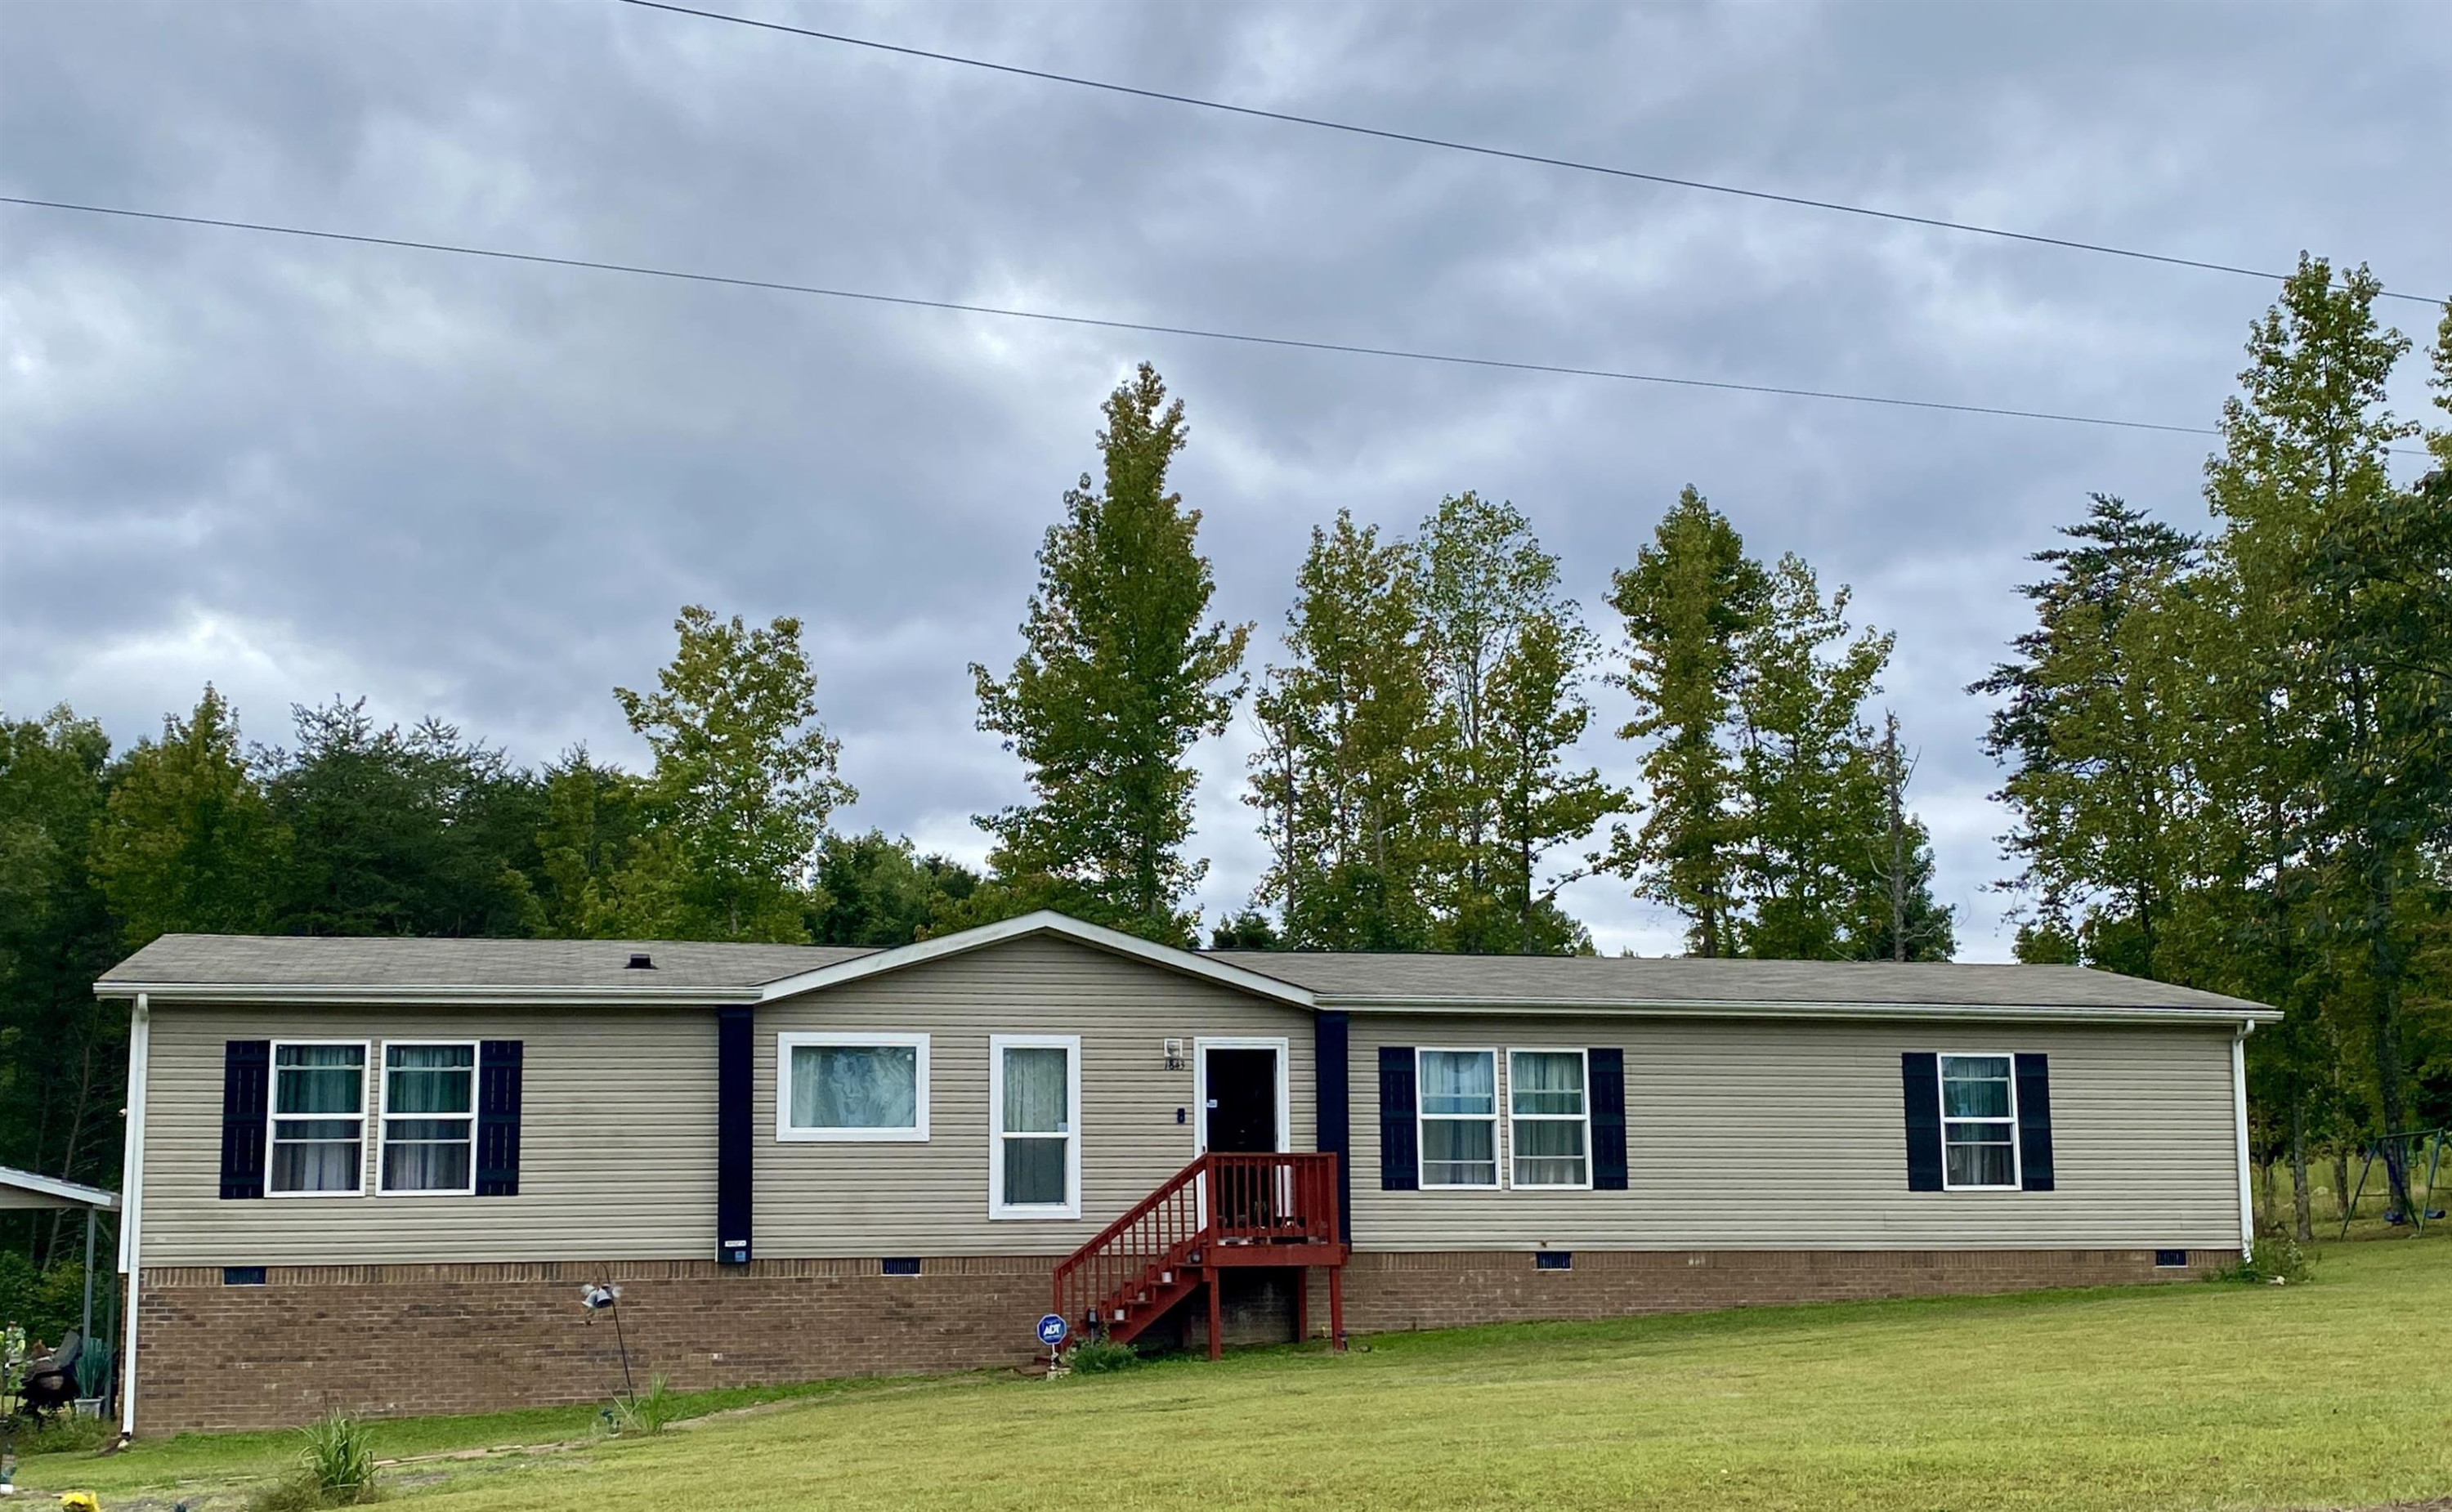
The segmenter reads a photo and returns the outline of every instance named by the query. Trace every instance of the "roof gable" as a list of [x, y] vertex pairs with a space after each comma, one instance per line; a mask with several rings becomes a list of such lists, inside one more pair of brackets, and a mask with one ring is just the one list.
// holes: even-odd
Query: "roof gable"
[[1186, 976], [1294, 1006], [1311, 1008], [1315, 996], [1309, 989], [1223, 957], [1157, 943], [1051, 911], [1038, 912], [888, 950], [826, 964], [763, 985], [761, 1002], [808, 993], [1028, 937], [1054, 936]]

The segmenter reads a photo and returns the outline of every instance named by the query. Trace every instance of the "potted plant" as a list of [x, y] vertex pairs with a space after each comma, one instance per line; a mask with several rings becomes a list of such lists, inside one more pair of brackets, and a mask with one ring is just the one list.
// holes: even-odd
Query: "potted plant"
[[73, 1403], [72, 1410], [77, 1417], [99, 1419], [103, 1414], [105, 1395], [110, 1381], [114, 1355], [110, 1344], [89, 1339], [84, 1345], [75, 1362], [74, 1369], [79, 1394]]

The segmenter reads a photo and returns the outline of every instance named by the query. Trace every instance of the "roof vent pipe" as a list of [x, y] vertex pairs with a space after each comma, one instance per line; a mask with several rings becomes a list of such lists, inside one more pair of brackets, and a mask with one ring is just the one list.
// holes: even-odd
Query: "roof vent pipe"
[[646, 953], [633, 953], [628, 958], [625, 970], [654, 970], [655, 966], [650, 955]]

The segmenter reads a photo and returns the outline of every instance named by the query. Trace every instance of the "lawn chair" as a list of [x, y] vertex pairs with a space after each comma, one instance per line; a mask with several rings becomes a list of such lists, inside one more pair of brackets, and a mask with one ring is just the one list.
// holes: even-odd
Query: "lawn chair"
[[84, 1345], [83, 1336], [75, 1329], [69, 1329], [52, 1352], [27, 1365], [18, 1394], [25, 1411], [37, 1417], [65, 1405], [78, 1396], [79, 1390], [74, 1366]]

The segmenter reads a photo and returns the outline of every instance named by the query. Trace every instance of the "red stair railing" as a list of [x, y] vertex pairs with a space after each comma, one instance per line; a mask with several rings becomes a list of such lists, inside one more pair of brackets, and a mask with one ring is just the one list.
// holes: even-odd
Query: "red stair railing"
[[[1055, 1267], [1052, 1309], [1078, 1330], [1112, 1331], [1137, 1297], [1182, 1287], [1161, 1278], [1203, 1264], [1208, 1246], [1335, 1245], [1338, 1230], [1335, 1154], [1210, 1152], [1196, 1158]], [[1153, 1320], [1146, 1315], [1130, 1319], [1129, 1334]]]

